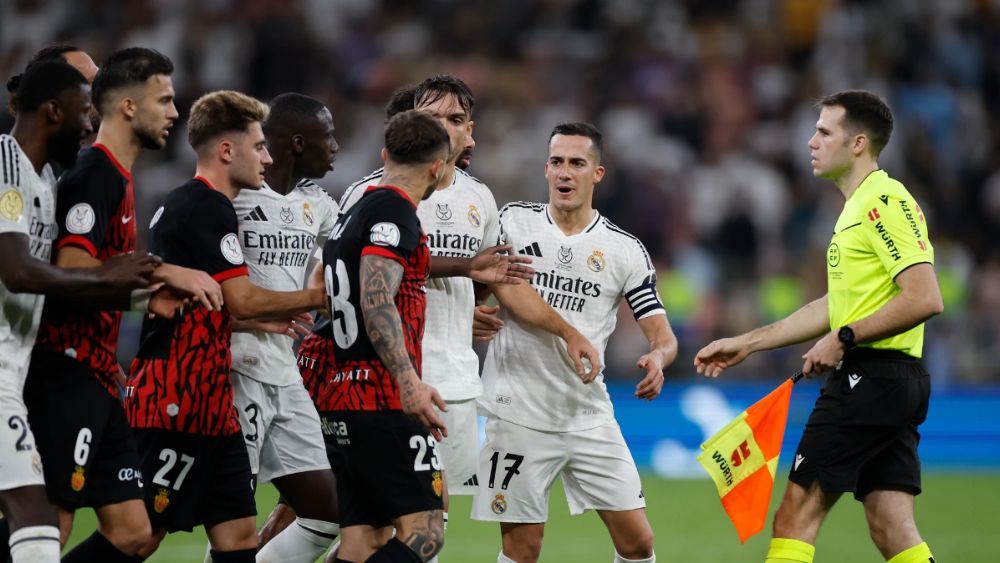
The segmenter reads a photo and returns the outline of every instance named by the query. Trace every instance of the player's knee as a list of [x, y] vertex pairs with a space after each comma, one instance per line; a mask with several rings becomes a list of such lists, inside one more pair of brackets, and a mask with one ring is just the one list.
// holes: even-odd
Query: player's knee
[[152, 531], [150, 523], [147, 518], [126, 520], [120, 525], [118, 525], [109, 530], [102, 530], [102, 532], [114, 546], [124, 553], [131, 554], [135, 554], [145, 547], [152, 541]]
[[626, 559], [647, 559], [652, 555], [654, 543], [654, 532], [648, 527], [644, 530], [630, 535], [623, 543], [615, 548], [621, 556]]

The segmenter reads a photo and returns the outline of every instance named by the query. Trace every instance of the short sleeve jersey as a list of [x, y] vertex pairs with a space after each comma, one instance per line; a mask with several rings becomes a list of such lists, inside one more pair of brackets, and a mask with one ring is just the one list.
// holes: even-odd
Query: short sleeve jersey
[[[582, 232], [568, 236], [561, 231], [549, 214], [548, 204], [510, 203], [500, 211], [501, 240], [514, 246], [514, 252], [532, 257], [535, 272], [531, 283], [545, 301], [571, 325], [582, 333], [600, 352], [602, 366], [607, 342], [616, 325], [618, 304], [624, 297], [637, 320], [665, 313], [656, 289], [656, 274], [648, 254], [640, 241], [596, 212], [592, 221]], [[613, 408], [601, 374], [592, 384], [584, 385], [575, 371], [564, 341], [556, 336], [521, 323], [502, 309], [500, 315], [505, 325], [490, 344], [483, 370], [484, 391], [479, 400], [480, 406], [501, 418], [536, 430], [560, 432], [585, 430], [613, 421]]]
[[[259, 190], [242, 189], [233, 202], [239, 224], [239, 235], [251, 282], [258, 286], [275, 291], [295, 291], [303, 288], [312, 251], [316, 245], [323, 245], [333, 227], [339, 208], [325, 190], [309, 180], [302, 180], [288, 193], [283, 195], [273, 190], [266, 184]], [[299, 380], [299, 372], [296, 368], [292, 339], [285, 335], [262, 332], [234, 332], [232, 342], [233, 369], [243, 375], [264, 383], [280, 386], [288, 385]]]
[[[134, 251], [136, 243], [135, 205], [132, 176], [104, 145], [96, 144], [80, 152], [76, 165], [59, 179], [56, 213], [59, 229], [55, 250], [70, 246], [79, 248], [101, 261]], [[50, 300], [46, 303], [36, 346], [40, 349], [67, 355], [88, 366], [110, 394], [117, 397], [119, 393], [115, 377], [118, 373], [117, 344], [122, 311], [97, 311], [67, 307], [63, 301]]]
[[[30, 253], [34, 258], [46, 262], [50, 260], [52, 243], [58, 230], [55, 220], [55, 177], [50, 166], [46, 165], [40, 174], [36, 173], [34, 166], [13, 137], [0, 134], [0, 234], [17, 234], [26, 236]], [[0, 282], [0, 385], [4, 390], [20, 396], [40, 321], [44, 299], [40, 294], [12, 293]]]
[[336, 348], [334, 361], [316, 395], [317, 409], [321, 411], [368, 411], [401, 410], [397, 387], [388, 369], [384, 366], [366, 332], [360, 302], [360, 266], [362, 257], [372, 255], [399, 262], [404, 268], [402, 280], [394, 301], [401, 319], [405, 348], [419, 376], [421, 372], [421, 343], [424, 329], [426, 301], [426, 287], [429, 271], [429, 249], [416, 212], [416, 206], [404, 191], [392, 186], [374, 186], [369, 188], [359, 202], [341, 216], [323, 250], [324, 278], [332, 316], [331, 327]]
[[[904, 270], [916, 264], [934, 262], [934, 250], [930, 242], [925, 217], [920, 207], [905, 187], [882, 170], [876, 170], [866, 178], [847, 201], [838, 219], [827, 253], [828, 287], [828, 303], [831, 329], [835, 329], [874, 314], [901, 291], [894, 280]], [[861, 344], [865, 347], [900, 351], [915, 357], [921, 357], [925, 325], [921, 324], [905, 332], [882, 340]]]
[[[478, 397], [482, 390], [479, 374], [479, 360], [472, 346], [472, 326], [475, 303], [474, 285], [471, 279], [464, 277], [434, 277], [429, 280], [425, 335], [423, 346], [423, 379], [437, 389], [446, 401], [460, 401]], [[456, 168], [451, 185], [437, 190], [427, 199], [419, 202], [417, 214], [427, 235], [432, 257], [452, 257], [471, 258], [484, 248], [496, 244], [499, 232], [498, 211], [493, 195], [487, 186], [461, 169]], [[361, 191], [358, 182], [345, 193], [345, 204], [351, 205]], [[381, 178], [380, 170], [362, 180], [378, 184]]]
[[[161, 318], [144, 319], [139, 350], [131, 368], [126, 391], [126, 412], [133, 428], [156, 428], [207, 436], [230, 435], [240, 431], [229, 375], [231, 360], [230, 352], [231, 318], [227, 308], [213, 312], [197, 306], [181, 317], [170, 320]], [[230, 200], [206, 181], [197, 177], [170, 193], [155, 214], [150, 227], [151, 250], [169, 263], [206, 272], [220, 283], [248, 273], [239, 241], [236, 215]]]

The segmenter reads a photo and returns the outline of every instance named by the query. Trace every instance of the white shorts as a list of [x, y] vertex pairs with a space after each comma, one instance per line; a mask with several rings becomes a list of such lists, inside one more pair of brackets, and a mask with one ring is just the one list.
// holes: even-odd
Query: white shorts
[[266, 384], [240, 374], [234, 370], [231, 374], [235, 400], [252, 471], [262, 484], [282, 476], [309, 471], [330, 469], [318, 414], [312, 401], [301, 381], [285, 386], [277, 386]]
[[2, 391], [0, 395], [0, 490], [8, 490], [31, 485], [44, 485], [43, 467], [40, 456], [36, 448], [36, 442], [28, 424], [27, 410], [22, 397], [14, 396], [13, 392]]
[[547, 520], [549, 491], [557, 476], [561, 476], [571, 515], [577, 515], [591, 509], [598, 510], [623, 511], [646, 507], [638, 471], [616, 421], [592, 429], [569, 432], [540, 432], [489, 415], [486, 425], [486, 443], [479, 455], [479, 492], [473, 501], [472, 518], [478, 520], [521, 523], [542, 523]]
[[479, 437], [476, 407], [476, 398], [463, 401], [446, 402], [448, 410], [442, 413], [445, 425], [448, 430], [448, 436], [437, 445], [438, 454], [444, 466], [449, 495], [475, 495], [478, 491], [478, 484], [476, 474], [479, 461]]

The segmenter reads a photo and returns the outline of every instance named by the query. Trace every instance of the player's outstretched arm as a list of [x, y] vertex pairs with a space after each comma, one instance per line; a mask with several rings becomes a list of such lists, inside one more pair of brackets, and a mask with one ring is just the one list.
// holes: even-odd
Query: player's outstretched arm
[[447, 436], [447, 429], [435, 409], [435, 405], [442, 411], [447, 410], [444, 401], [433, 387], [422, 382], [417, 375], [406, 348], [401, 319], [395, 303], [395, 296], [400, 286], [404, 271], [403, 265], [394, 260], [375, 255], [366, 255], [361, 257], [359, 282], [360, 290], [360, 306], [367, 335], [382, 362], [390, 372], [397, 386], [404, 413], [428, 428], [438, 441]]
[[299, 340], [309, 334], [313, 324], [311, 315], [307, 313], [301, 313], [293, 316], [273, 319], [251, 319], [245, 320], [235, 319], [232, 326], [233, 332], [262, 332], [286, 335], [295, 340]]
[[289, 317], [323, 307], [325, 299], [323, 291], [319, 289], [307, 289], [289, 292], [273, 291], [252, 284], [247, 275], [240, 275], [223, 281], [221, 285], [226, 305], [236, 319], [271, 319]]
[[519, 256], [505, 254], [513, 248], [508, 245], [488, 247], [472, 258], [442, 257], [431, 257], [431, 277], [468, 277], [478, 282], [486, 284], [517, 284], [524, 280], [530, 280], [534, 274], [534, 270], [526, 265], [531, 263], [531, 259], [525, 256]]
[[208, 310], [220, 311], [224, 304], [224, 298], [221, 287], [212, 277], [203, 271], [186, 268], [170, 264], [162, 264], [154, 274], [154, 281], [165, 284], [189, 296]]
[[818, 338], [830, 330], [827, 295], [824, 296], [804, 306], [784, 319], [735, 337], [713, 341], [698, 352], [694, 360], [694, 364], [698, 372], [710, 377], [718, 377], [724, 370], [741, 362], [753, 352], [778, 348]]
[[[566, 341], [568, 353], [573, 361], [576, 371], [584, 383], [591, 383], [601, 371], [600, 355], [588, 339], [568, 323], [528, 284], [495, 284], [492, 288], [501, 305], [522, 322], [555, 335]], [[584, 358], [590, 365], [589, 369], [585, 366]]]
[[[943, 311], [943, 302], [933, 268], [930, 263], [919, 263], [904, 270], [896, 276], [895, 282], [900, 289], [899, 293], [874, 313], [849, 325], [854, 332], [856, 343], [876, 341], [891, 337], [911, 329]], [[834, 327], [803, 356], [803, 373], [807, 375], [824, 372], [835, 367], [842, 358], [845, 350], [837, 335], [839, 327]]]
[[677, 340], [669, 324], [666, 315], [658, 314], [639, 319], [638, 323], [650, 345], [650, 351], [640, 357], [635, 366], [644, 372], [644, 377], [637, 385], [635, 394], [637, 398], [651, 400], [655, 398], [660, 394], [664, 381], [663, 370], [675, 360], [677, 353]]
[[4, 257], [0, 262], [0, 276], [6, 288], [15, 293], [29, 293], [78, 298], [94, 298], [123, 296], [123, 302], [127, 303], [130, 290], [150, 286], [152, 272], [160, 263], [159, 258], [149, 254], [134, 254], [118, 256], [104, 263], [95, 260], [96, 265], [81, 267], [67, 267], [55, 266], [36, 259], [29, 253], [29, 238], [21, 233], [2, 233], [0, 237], [0, 256]]

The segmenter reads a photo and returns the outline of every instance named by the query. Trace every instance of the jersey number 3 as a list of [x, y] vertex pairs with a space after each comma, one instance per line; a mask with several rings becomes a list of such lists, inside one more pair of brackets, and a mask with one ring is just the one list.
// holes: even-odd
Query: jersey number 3
[[329, 299], [334, 340], [341, 349], [347, 349], [355, 342], [358, 336], [358, 326], [355, 308], [350, 301], [350, 285], [345, 263], [338, 258], [335, 271], [328, 263], [324, 270], [324, 277], [326, 292]]

